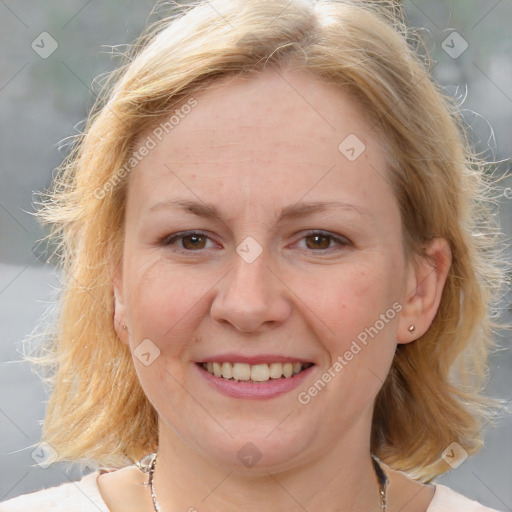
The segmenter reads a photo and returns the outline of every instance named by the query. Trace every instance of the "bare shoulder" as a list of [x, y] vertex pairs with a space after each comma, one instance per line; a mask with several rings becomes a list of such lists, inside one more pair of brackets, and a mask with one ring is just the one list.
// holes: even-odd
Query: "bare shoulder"
[[99, 475], [97, 481], [101, 490], [103, 485], [107, 487], [114, 486], [114, 487], [118, 484], [142, 485], [147, 479], [147, 475], [141, 472], [135, 465], [124, 467], [124, 468], [111, 471], [103, 472]]
[[104, 473], [98, 476], [97, 482], [99, 490], [106, 504], [111, 512], [127, 512], [145, 510], [151, 510], [152, 503], [149, 500], [149, 493], [146, 484], [147, 476], [143, 473], [135, 466], [129, 466], [118, 470]]

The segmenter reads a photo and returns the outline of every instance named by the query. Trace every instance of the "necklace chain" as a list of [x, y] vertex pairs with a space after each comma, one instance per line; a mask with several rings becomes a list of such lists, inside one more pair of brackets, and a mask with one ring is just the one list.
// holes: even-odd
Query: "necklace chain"
[[[145, 456], [139, 461], [136, 464], [139, 469], [145, 473], [149, 473], [148, 480], [144, 485], [148, 485], [150, 490], [153, 506], [155, 512], [161, 512], [161, 508], [158, 502], [153, 483], [154, 472], [157, 458], [157, 453], [152, 453]], [[372, 460], [379, 482], [379, 490], [381, 505], [381, 511], [386, 512], [387, 508], [387, 489], [389, 482], [387, 475], [380, 465], [380, 461], [376, 456], [372, 454]]]

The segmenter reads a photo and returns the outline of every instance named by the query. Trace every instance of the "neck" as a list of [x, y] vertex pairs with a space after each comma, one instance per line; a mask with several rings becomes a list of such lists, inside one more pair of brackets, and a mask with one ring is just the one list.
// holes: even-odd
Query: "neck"
[[223, 510], [227, 512], [243, 510], [249, 512], [289, 510], [293, 511], [318, 510], [337, 512], [358, 510], [381, 511], [379, 485], [370, 455], [369, 442], [362, 442], [359, 424], [353, 426], [354, 436], [350, 432], [324, 453], [312, 457], [303, 465], [285, 464], [276, 469], [260, 467], [259, 472], [240, 472], [232, 468], [220, 466], [191, 448], [169, 428], [165, 428], [160, 422], [160, 444], [154, 476], [154, 486], [162, 512], [172, 512], [176, 510], [199, 510], [203, 512]]

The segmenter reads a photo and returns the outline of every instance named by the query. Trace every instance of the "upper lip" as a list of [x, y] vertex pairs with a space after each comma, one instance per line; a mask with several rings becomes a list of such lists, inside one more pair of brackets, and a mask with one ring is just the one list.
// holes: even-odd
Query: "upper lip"
[[197, 361], [198, 363], [219, 362], [242, 363], [253, 365], [268, 363], [312, 363], [312, 361], [307, 359], [296, 357], [290, 357], [281, 355], [267, 354], [259, 354], [250, 356], [234, 353], [226, 353], [203, 358]]

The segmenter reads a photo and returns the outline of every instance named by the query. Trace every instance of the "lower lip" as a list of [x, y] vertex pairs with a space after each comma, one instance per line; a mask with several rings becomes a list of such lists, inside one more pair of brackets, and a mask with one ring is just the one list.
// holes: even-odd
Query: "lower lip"
[[298, 387], [311, 373], [315, 367], [315, 364], [292, 377], [287, 378], [273, 379], [262, 382], [238, 381], [225, 379], [221, 377], [217, 377], [211, 374], [200, 365], [196, 363], [194, 365], [205, 380], [218, 391], [223, 394], [230, 397], [237, 398], [261, 400], [268, 399], [287, 393]]

